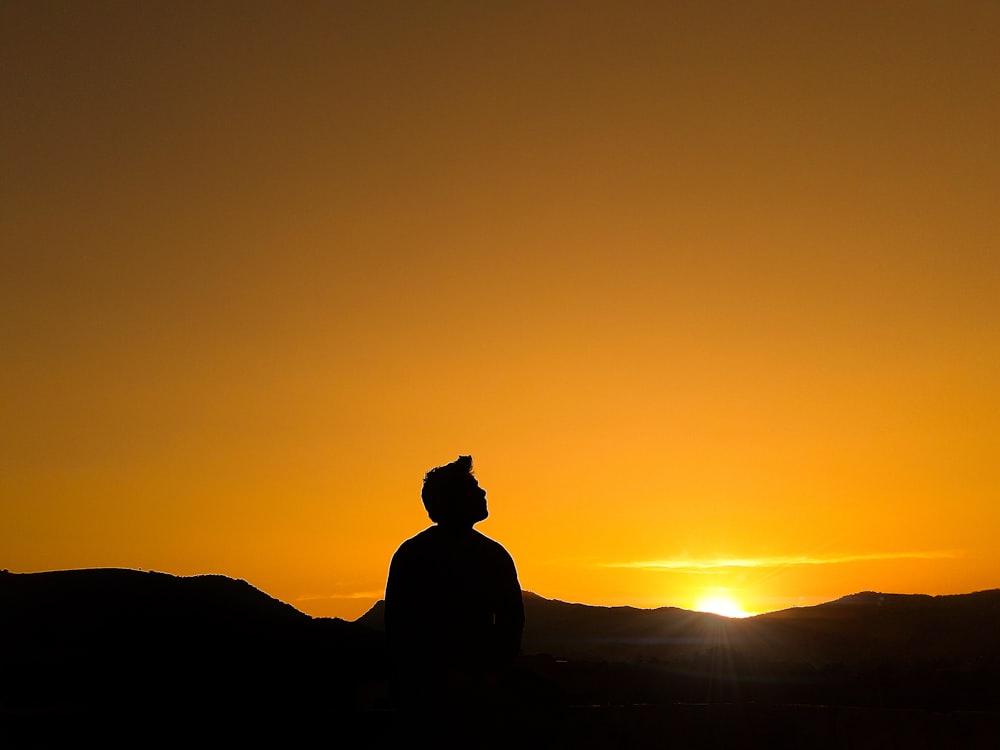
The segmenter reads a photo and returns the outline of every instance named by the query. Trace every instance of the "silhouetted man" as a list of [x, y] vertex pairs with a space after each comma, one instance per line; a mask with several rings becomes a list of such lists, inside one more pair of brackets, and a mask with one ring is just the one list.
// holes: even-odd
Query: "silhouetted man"
[[423, 479], [422, 501], [434, 525], [401, 544], [391, 561], [385, 595], [385, 625], [394, 674], [394, 697], [399, 707], [447, 711], [487, 700], [495, 677], [518, 653], [524, 622], [524, 610], [516, 570], [512, 558], [501, 545], [471, 528], [488, 516], [486, 494], [472, 473], [472, 456], [460, 456], [455, 462], [429, 470]]

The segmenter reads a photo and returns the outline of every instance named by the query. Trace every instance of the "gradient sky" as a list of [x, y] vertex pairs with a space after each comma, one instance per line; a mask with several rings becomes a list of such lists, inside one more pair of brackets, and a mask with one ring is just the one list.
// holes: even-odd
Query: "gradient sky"
[[110, 566], [237, 576], [311, 614], [357, 617], [381, 595], [391, 552], [428, 523], [418, 497], [424, 471], [471, 452], [493, 516], [478, 527], [511, 550], [524, 587], [550, 597], [599, 604], [694, 607], [706, 594], [729, 595], [751, 612], [815, 603], [862, 590], [953, 594], [1000, 586], [1000, 6], [987, 0], [777, 2], [2, 2], [0, 14], [0, 567], [21, 571]]

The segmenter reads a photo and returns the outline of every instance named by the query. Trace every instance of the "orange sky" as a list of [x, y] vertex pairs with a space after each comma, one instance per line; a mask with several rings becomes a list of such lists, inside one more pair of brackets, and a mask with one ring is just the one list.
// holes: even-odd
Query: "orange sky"
[[1000, 586], [1000, 204], [1000, 4], [982, 1], [828, 2], [493, 3], [11, 2], [0, 4], [0, 424], [0, 566], [17, 571], [113, 566], [237, 576], [313, 615], [359, 616], [381, 593], [393, 549], [427, 524], [418, 496], [424, 471], [471, 452], [493, 513], [479, 528], [512, 551], [524, 586], [546, 596], [598, 604], [695, 606], [706, 593], [727, 593], [752, 612], [819, 602], [862, 589], [950, 594]]

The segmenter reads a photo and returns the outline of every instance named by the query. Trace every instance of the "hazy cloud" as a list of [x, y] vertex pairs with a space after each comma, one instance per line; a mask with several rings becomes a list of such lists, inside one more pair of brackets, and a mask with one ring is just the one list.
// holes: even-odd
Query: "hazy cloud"
[[808, 565], [826, 565], [879, 560], [932, 559], [942, 559], [958, 557], [960, 553], [953, 551], [924, 551], [922, 552], [905, 552], [823, 555], [802, 555], [735, 558], [702, 559], [682, 558], [638, 561], [607, 564], [603, 567], [661, 570], [694, 573], [710, 572], [721, 569], [782, 567]]
[[309, 594], [296, 597], [295, 601], [301, 602], [304, 601], [330, 600], [357, 599], [380, 599], [383, 595], [383, 591], [369, 591], [367, 592], [357, 592], [329, 594]]

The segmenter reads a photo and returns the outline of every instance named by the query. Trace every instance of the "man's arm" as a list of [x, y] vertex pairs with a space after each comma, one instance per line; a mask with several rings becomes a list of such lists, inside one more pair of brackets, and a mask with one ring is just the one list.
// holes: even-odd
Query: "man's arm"
[[525, 620], [522, 594], [514, 562], [506, 550], [502, 550], [502, 559], [500, 584], [494, 612], [497, 658], [501, 664], [507, 664], [519, 654]]
[[408, 612], [412, 611], [412, 603], [408, 601], [412, 596], [412, 586], [409, 582], [409, 567], [406, 561], [407, 555], [402, 545], [395, 553], [391, 559], [386, 586], [384, 613], [384, 622], [387, 641], [390, 651], [398, 648], [401, 635], [407, 631], [406, 617]]

